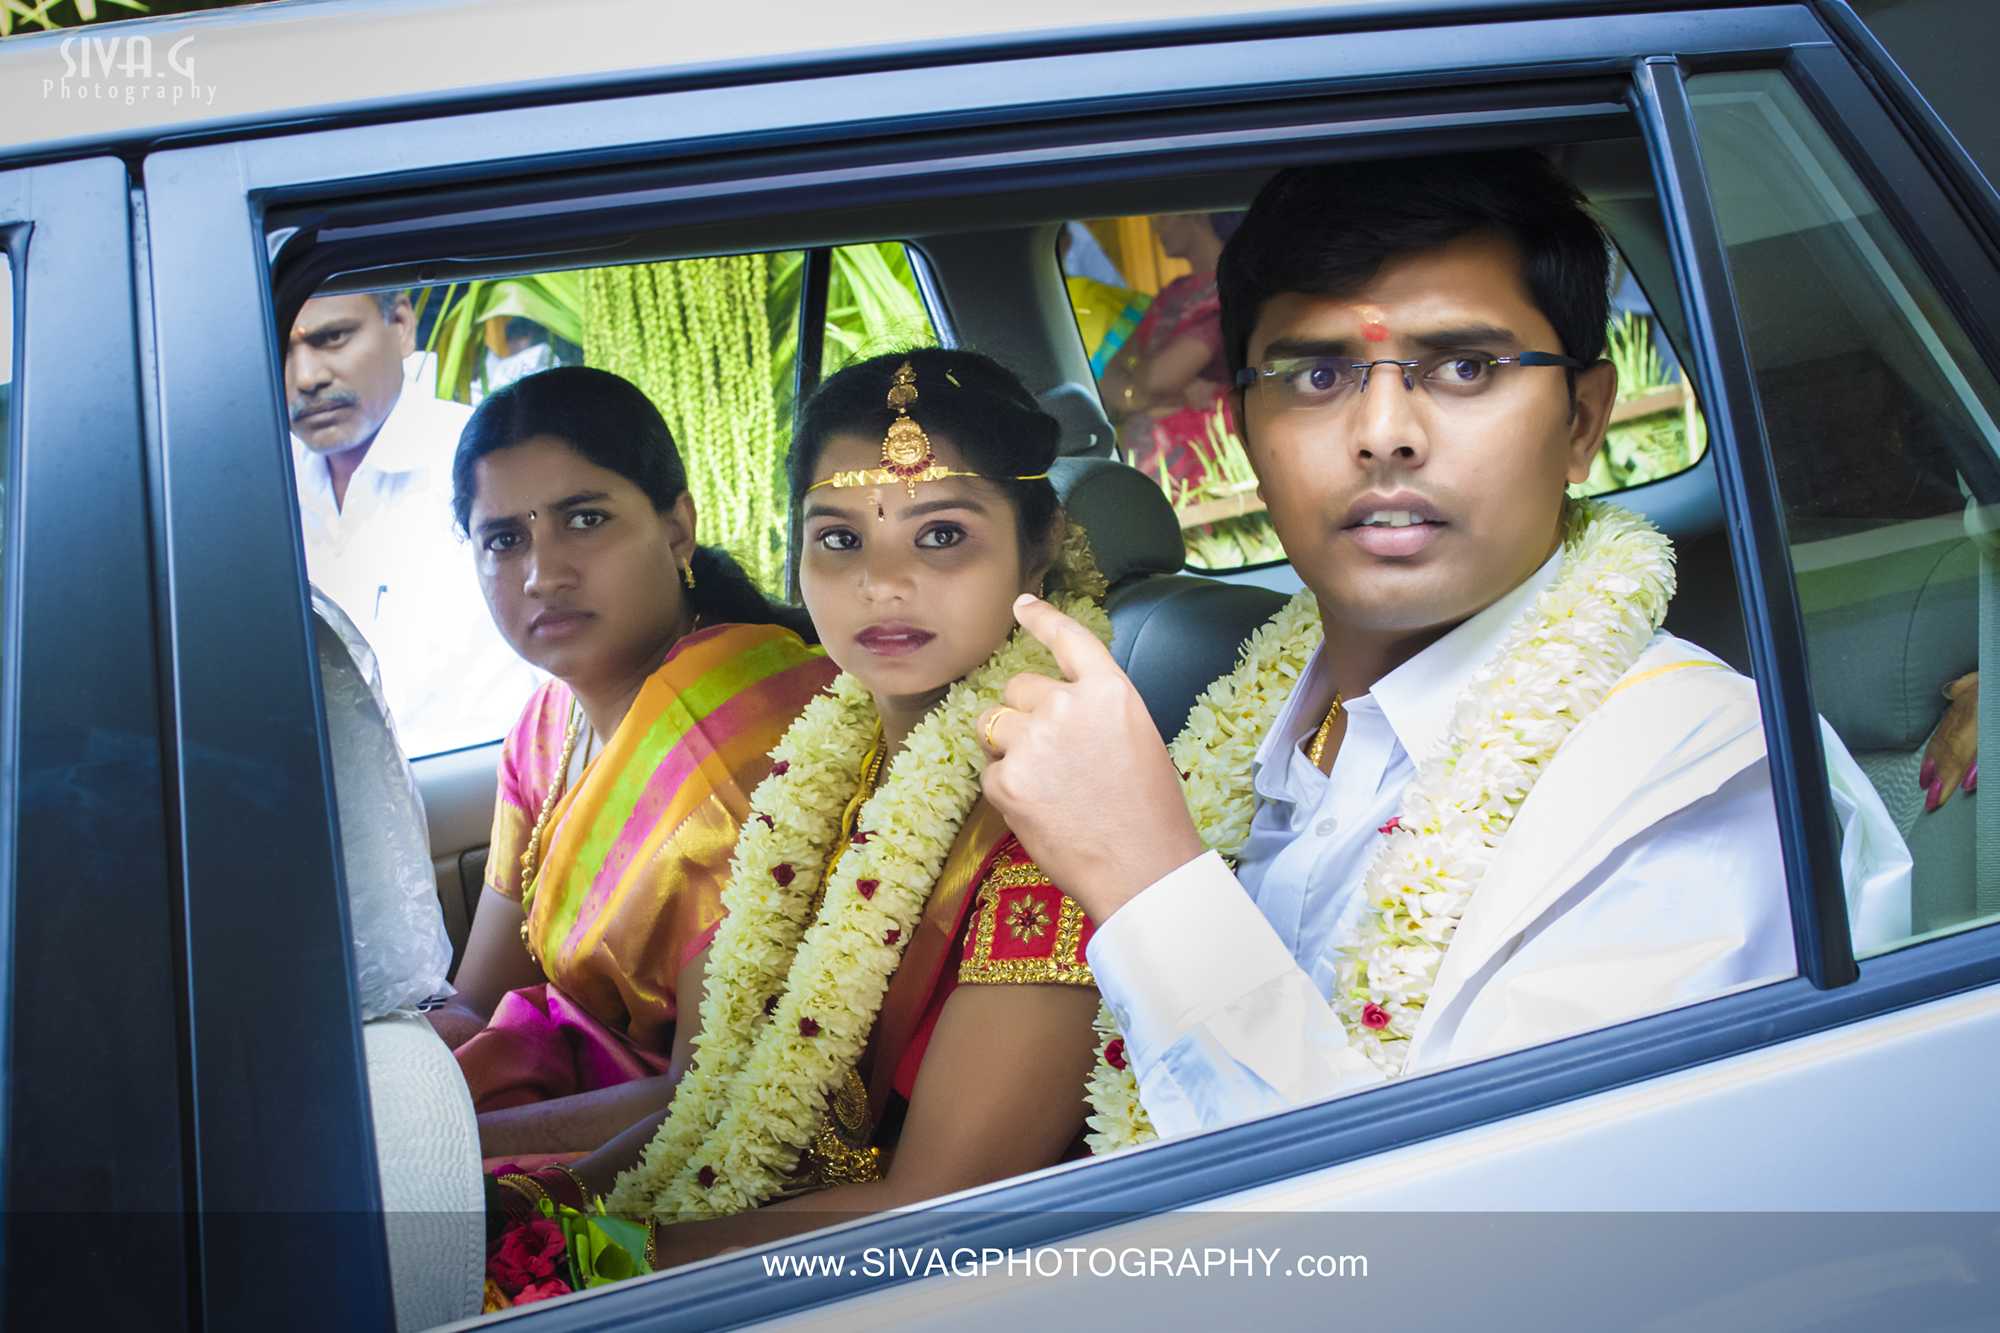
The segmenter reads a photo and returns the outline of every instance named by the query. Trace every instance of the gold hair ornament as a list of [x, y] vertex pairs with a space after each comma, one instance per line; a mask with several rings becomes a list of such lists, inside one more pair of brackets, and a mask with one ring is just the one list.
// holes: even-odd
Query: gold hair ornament
[[[915, 499], [917, 484], [956, 477], [1021, 481], [1047, 479], [1047, 472], [992, 479], [981, 473], [947, 468], [938, 462], [932, 443], [918, 422], [909, 415], [909, 407], [919, 399], [914, 368], [907, 360], [896, 370], [885, 403], [897, 413], [883, 437], [880, 468], [836, 472], [806, 488], [808, 492], [825, 486], [836, 489], [903, 484], [910, 499]], [[878, 499], [876, 504], [878, 520], [887, 517]], [[956, 385], [956, 380], [947, 372], [946, 378]]]

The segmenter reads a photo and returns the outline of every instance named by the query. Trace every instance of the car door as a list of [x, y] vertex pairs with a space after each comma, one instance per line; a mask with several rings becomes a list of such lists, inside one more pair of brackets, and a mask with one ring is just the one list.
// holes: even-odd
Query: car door
[[[195, 1298], [183, 1258], [197, 1241], [186, 1215], [196, 1190], [181, 1149], [191, 1124], [183, 1064], [186, 1010], [175, 954], [182, 882], [172, 858], [172, 744], [162, 687], [153, 526], [156, 478], [149, 469], [129, 181], [121, 161], [103, 157], [0, 170], [0, 350], [7, 364], [0, 371], [0, 610], [6, 629], [0, 656], [0, 1214], [5, 1214], [3, 1320], [16, 1327], [117, 1323], [128, 1311], [126, 1283], [148, 1288], [159, 1328], [187, 1327]], [[118, 1259], [120, 1283], [66, 1281], [82, 1252]]]
[[[1813, 696], [1812, 649], [1795, 582], [1783, 498], [1732, 291], [1727, 222], [1707, 196], [1690, 85], [1738, 66], [1817, 86], [1801, 66], [1827, 37], [1804, 8], [1776, 6], [1739, 12], [1645, 13], [1605, 25], [1572, 15], [1403, 29], [1374, 11], [1297, 28], [1127, 33], [1114, 53], [1065, 44], [931, 53], [932, 65], [648, 91], [601, 103], [512, 108], [162, 152], [146, 164], [157, 303], [227, 347], [208, 373], [226, 383], [274, 385], [276, 334], [268, 313], [335, 274], [522, 271], [525, 255], [618, 262], [820, 239], [890, 238], [923, 221], [1067, 218], [1064, 193], [1082, 179], [1218, 175], [1353, 153], [1626, 136], [1652, 157], [1695, 357], [1777, 773], [1799, 976], [1572, 1040], [1106, 1160], [1079, 1164], [781, 1247], [816, 1267], [775, 1271], [756, 1253], [606, 1289], [526, 1315], [539, 1326], [718, 1326], [830, 1307], [825, 1317], [955, 1316], [1159, 1321], [1164, 1311], [1088, 1287], [1021, 1288], [1007, 1258], [1101, 1235], [1113, 1247], [1186, 1232], [1172, 1214], [1233, 1198], [1244, 1208], [1328, 1210], [1422, 1178], [1429, 1203], [1604, 1206], [1634, 1198], [1805, 1206], [1853, 1166], [1856, 1197], [1890, 1207], [1907, 1184], [1952, 1204], [1976, 1199], [1997, 1165], [1977, 1114], [1993, 1090], [2000, 948], [1990, 927], [1964, 930], [1856, 964], [1848, 946]], [[307, 657], [275, 395], [204, 389], [184, 353], [162, 354], [165, 460], [193, 475], [168, 497], [174, 542], [225, 504], [254, 509], [238, 545], [259, 557], [242, 582], [196, 550], [175, 606], [221, 664], [215, 681], [176, 682], [208, 744], [251, 753], [245, 726], [264, 727], [287, 795], [280, 830], [304, 867], [266, 922], [282, 950], [231, 950], [230, 913], [258, 916], [252, 856], [231, 849], [212, 810], [187, 833], [216, 889], [190, 950], [196, 1032], [242, 1058], [243, 1088], [197, 1066], [197, 1094], [252, 1130], [236, 1163], [211, 1167], [241, 1207], [261, 1173], [282, 1205], [368, 1207], [368, 1164], [353, 1080], [353, 1005], [335, 980], [339, 890]], [[1922, 1116], [1938, 1151], [1903, 1172], [1867, 1152], [1873, 1125]], [[287, 1310], [283, 1283], [308, 1281], [308, 1257], [263, 1249], [252, 1309]], [[1937, 240], [1899, 212], [1895, 226], [1935, 279]], [[936, 1259], [963, 1251], [1002, 1262], [968, 1281]], [[223, 992], [259, 1015], [295, 1006], [255, 1032], [223, 1009]], [[279, 1123], [312, 1131], [309, 1157], [276, 1141]], [[1877, 1115], [1826, 1120], [1865, 1091]], [[1760, 1192], [1717, 1196], [1755, 1164]], [[1318, 1257], [1367, 1252], [1335, 1235]], [[225, 713], [249, 689], [257, 701], [250, 719]], [[1809, 1117], [1818, 1148], [1792, 1152]], [[1977, 329], [1956, 300], [1939, 309]], [[321, 1044], [292, 1058], [309, 1029]]]
[[[330, 763], [285, 441], [286, 425], [260, 227], [261, 201], [247, 192], [238, 148], [225, 145], [157, 153], [145, 160], [144, 281], [152, 309], [157, 391], [157, 553], [169, 664], [163, 685], [174, 722], [172, 812], [182, 887], [186, 1047], [182, 1072], [195, 1113], [185, 1131], [199, 1230], [194, 1281], [205, 1319], [235, 1327], [294, 1317], [303, 1291], [315, 1290], [313, 1317], [329, 1327], [381, 1326], [389, 1320], [389, 1279], [331, 788]], [[322, 1283], [329, 1255], [353, 1280]]]

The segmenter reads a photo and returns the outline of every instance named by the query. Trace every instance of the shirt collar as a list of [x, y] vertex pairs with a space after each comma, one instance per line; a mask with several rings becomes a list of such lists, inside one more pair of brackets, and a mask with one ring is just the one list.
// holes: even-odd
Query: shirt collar
[[[1420, 763], [1445, 740], [1458, 699], [1475, 674], [1492, 657], [1519, 614], [1552, 582], [1562, 563], [1561, 548], [1513, 589], [1376, 682], [1369, 696], [1382, 712], [1405, 752]], [[1320, 683], [1328, 667], [1323, 639], [1253, 759], [1253, 787], [1266, 800], [1280, 799], [1286, 758], [1323, 719], [1303, 716], [1304, 700], [1323, 696]]]

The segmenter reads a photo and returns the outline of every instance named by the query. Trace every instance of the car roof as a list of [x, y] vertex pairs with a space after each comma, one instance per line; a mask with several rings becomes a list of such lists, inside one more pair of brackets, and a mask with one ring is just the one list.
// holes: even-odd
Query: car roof
[[592, 91], [621, 92], [729, 78], [773, 78], [837, 66], [844, 71], [1008, 54], [1202, 39], [1270, 27], [1311, 30], [1539, 10], [1658, 8], [1658, 0], [1191, 0], [1092, 0], [1081, 12], [1073, 0], [1015, 0], [1007, 6], [925, 5], [903, 0], [752, 0], [747, 4], [666, 9], [655, 0], [570, 0], [556, 12], [543, 0], [280, 0], [270, 4], [11, 37], [0, 44], [0, 163], [204, 139], [280, 127], [314, 127], [499, 101], [516, 105]]

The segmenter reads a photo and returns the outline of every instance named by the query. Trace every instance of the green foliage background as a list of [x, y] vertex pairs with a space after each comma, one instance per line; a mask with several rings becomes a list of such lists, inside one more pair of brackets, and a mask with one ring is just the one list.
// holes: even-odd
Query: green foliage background
[[[783, 588], [789, 523], [782, 471], [792, 417], [804, 252], [789, 251], [679, 260], [475, 282], [446, 288], [428, 346], [437, 353], [439, 395], [469, 402], [483, 390], [484, 323], [498, 317], [525, 317], [583, 349], [585, 363], [619, 374], [639, 386], [663, 413], [686, 462], [702, 542], [726, 548], [767, 591]], [[832, 249], [822, 375], [877, 353], [935, 341], [904, 245], [889, 242]]]

